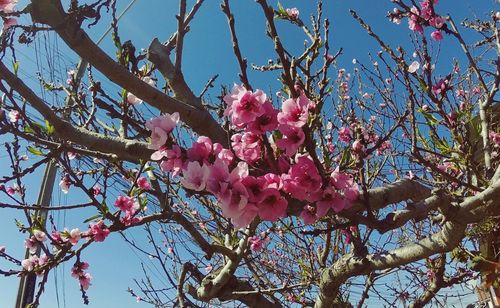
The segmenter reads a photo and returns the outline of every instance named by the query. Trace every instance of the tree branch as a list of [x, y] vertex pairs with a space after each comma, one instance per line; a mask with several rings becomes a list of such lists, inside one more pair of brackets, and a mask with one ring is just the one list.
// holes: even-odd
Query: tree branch
[[168, 113], [179, 112], [182, 120], [198, 134], [208, 136], [213, 140], [222, 144], [226, 145], [227, 141], [224, 130], [210, 114], [210, 113], [203, 108], [199, 100], [179, 100], [171, 97], [154, 88], [135, 76], [124, 67], [112, 59], [90, 39], [88, 35], [65, 12], [59, 0], [43, 0], [31, 1], [31, 15], [34, 22], [46, 24], [54, 28], [54, 29], [70, 48], [96, 68], [112, 81], [144, 101], [157, 108], [164, 113]]
[[70, 123], [59, 118], [51, 108], [41, 99], [19, 78], [7, 69], [3, 63], [0, 63], [0, 78], [6, 81], [9, 86], [21, 95], [34, 108], [47, 120], [53, 125], [58, 136], [62, 139], [86, 146], [88, 149], [96, 151], [115, 154], [117, 159], [119, 158], [125, 160], [136, 162], [140, 159], [144, 159], [149, 160], [152, 151], [147, 148], [147, 144], [142, 142], [105, 136], [74, 126]]

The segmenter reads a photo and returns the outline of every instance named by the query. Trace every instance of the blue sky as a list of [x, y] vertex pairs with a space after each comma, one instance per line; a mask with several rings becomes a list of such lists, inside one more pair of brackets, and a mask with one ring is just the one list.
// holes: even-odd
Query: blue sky
[[[186, 37], [183, 66], [186, 79], [194, 91], [199, 93], [209, 78], [216, 74], [220, 75], [211, 97], [217, 96], [221, 85], [230, 85], [238, 80], [238, 69], [232, 50], [226, 20], [219, 7], [220, 1], [208, 0], [191, 25], [191, 30]], [[356, 58], [366, 63], [368, 51], [375, 55], [379, 49], [377, 45], [351, 17], [348, 10], [353, 8], [392, 46], [400, 44], [408, 48], [410, 34], [405, 21], [400, 25], [394, 25], [385, 18], [386, 13], [394, 6], [387, 0], [325, 0], [324, 11], [332, 24], [330, 45], [333, 51], [343, 46], [344, 54], [338, 61], [339, 67], [353, 68], [352, 59]], [[84, 257], [91, 265], [89, 270], [94, 278], [89, 292], [91, 307], [141, 307], [146, 305], [136, 303], [125, 291], [128, 286], [133, 286], [132, 278], [142, 278], [138, 256], [115, 234], [102, 243], [95, 245], [84, 253]], [[164, 41], [176, 30], [176, 24], [174, 16], [177, 12], [177, 0], [138, 0], [120, 22], [120, 34], [122, 41], [131, 39], [138, 49], [145, 48], [155, 36]], [[248, 63], [265, 64], [270, 57], [274, 58], [272, 42], [265, 36], [265, 26], [260, 8], [253, 0], [232, 0], [231, 6], [236, 18], [236, 26], [243, 54], [248, 58]], [[441, 14], [451, 13], [456, 21], [475, 14], [481, 16], [497, 7], [494, 0], [441, 0], [437, 9]], [[17, 232], [14, 222], [14, 217], [21, 217], [21, 212], [0, 209], [0, 246], [7, 246], [7, 250], [17, 257], [23, 255], [23, 236]], [[70, 263], [64, 268], [58, 270], [58, 292], [62, 308], [63, 292], [66, 298], [66, 307], [84, 307], [79, 294], [77, 281], [69, 276]], [[33, 78], [37, 70], [37, 57], [43, 70], [50, 70], [44, 58], [51, 53], [39, 47], [39, 53], [35, 58], [33, 46], [20, 46], [21, 75]], [[300, 52], [305, 37], [300, 30], [285, 22], [278, 22], [278, 30], [285, 45], [292, 51]], [[58, 41], [59, 61], [53, 69], [55, 79], [64, 82], [66, 69], [71, 69], [79, 60], [74, 53], [66, 48], [63, 42]], [[11, 307], [15, 300], [18, 278], [0, 278], [0, 307]], [[263, 73], [250, 71], [249, 77], [253, 86], [274, 93], [279, 87], [274, 73]], [[57, 220], [61, 227], [65, 219], [67, 226], [85, 228], [82, 220], [91, 215], [86, 210], [58, 214]], [[308, 22], [307, 17], [316, 10], [315, 0], [281, 0], [284, 7], [297, 7], [303, 20]], [[457, 46], [445, 38], [441, 47], [441, 70], [449, 69], [451, 56], [456, 54]], [[52, 275], [48, 284], [46, 293], [42, 298], [42, 307], [57, 307], [54, 276]], [[26, 182], [30, 201], [36, 200], [41, 172], [28, 177]], [[56, 186], [53, 198], [53, 205], [80, 201], [78, 196], [62, 195]], [[95, 40], [106, 30], [108, 17], [104, 17], [102, 22], [88, 31]], [[109, 36], [101, 46], [111, 54], [115, 53]], [[0, 165], [8, 166], [6, 154], [0, 149]], [[104, 85], [114, 94], [120, 90], [103, 80]], [[39, 39], [39, 44], [43, 44], [44, 40], [54, 41], [54, 35]], [[129, 1], [119, 1], [119, 13]], [[40, 89], [35, 80], [31, 79], [33, 89]], [[8, 170], [5, 166], [0, 172], [0, 176], [7, 174]], [[141, 238], [140, 232], [133, 232], [134, 237]], [[4, 269], [5, 262], [0, 261], [0, 268]], [[278, 1], [268, 0], [274, 6]], [[27, 23], [28, 19], [21, 19], [21, 23]], [[1, 136], [0, 141], [5, 142], [5, 137]], [[18, 6], [23, 7], [24, 0]], [[62, 287], [65, 281], [64, 293]]]

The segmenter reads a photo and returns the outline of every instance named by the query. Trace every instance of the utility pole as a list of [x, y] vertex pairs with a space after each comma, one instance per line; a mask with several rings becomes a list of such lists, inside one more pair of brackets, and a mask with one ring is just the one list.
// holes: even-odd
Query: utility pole
[[[39, 193], [37, 205], [43, 208], [49, 207], [52, 195], [57, 169], [55, 161], [51, 160], [47, 165], [44, 173], [43, 180]], [[15, 308], [26, 308], [27, 305], [33, 302], [36, 284], [37, 275], [33, 273], [29, 273], [26, 275], [21, 277], [16, 300]], [[80, 85], [83, 75], [88, 64], [86, 60], [80, 58], [75, 76], [76, 89]], [[48, 214], [48, 210], [46, 209], [35, 211], [35, 216], [40, 217], [43, 225], [45, 225]], [[120, 20], [124, 14], [128, 11], [137, 0], [132, 0], [117, 18], [117, 20]], [[110, 26], [97, 41], [96, 43], [98, 46], [111, 31], [112, 27]], [[64, 104], [67, 109], [70, 105], [72, 99], [69, 95], [65, 100]], [[63, 115], [64, 120], [70, 119], [70, 110]], [[30, 250], [26, 248], [25, 259], [30, 257]], [[39, 246], [34, 254], [38, 256], [41, 250]]]
[[[37, 203], [39, 206], [46, 207], [50, 205], [55, 178], [57, 169], [54, 161], [52, 159], [47, 165], [44, 174], [43, 180], [39, 194]], [[16, 302], [16, 308], [25, 308], [27, 304], [31, 303], [33, 300], [36, 283], [36, 273], [29, 273], [26, 275], [21, 277]], [[40, 216], [44, 224], [48, 214], [47, 210], [36, 210], [36, 216]], [[28, 248], [25, 254], [25, 258], [30, 258], [30, 252]], [[35, 253], [36, 255], [40, 255], [40, 247], [38, 247]]]

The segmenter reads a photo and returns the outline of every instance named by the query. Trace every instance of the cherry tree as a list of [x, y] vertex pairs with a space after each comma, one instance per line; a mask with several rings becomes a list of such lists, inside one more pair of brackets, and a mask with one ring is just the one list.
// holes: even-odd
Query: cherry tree
[[[108, 239], [110, 233], [120, 233], [124, 240], [158, 264], [168, 288], [158, 287], [148, 271], [128, 292], [140, 301], [157, 306], [245, 305], [251, 307], [311, 306], [318, 307], [362, 307], [375, 296], [388, 306], [405, 305], [419, 308], [432, 301], [444, 303], [439, 291], [478, 277], [481, 268], [485, 285], [497, 285], [498, 260], [491, 254], [480, 253], [480, 245], [488, 247], [485, 236], [498, 229], [500, 191], [498, 91], [500, 77], [499, 11], [458, 23], [452, 16], [442, 14], [437, 0], [393, 0], [394, 9], [388, 13], [386, 26], [409, 33], [407, 48], [389, 45], [356, 11], [350, 11], [353, 18], [379, 46], [367, 63], [353, 59], [353, 71], [338, 66], [339, 58], [348, 56], [330, 41], [330, 23], [319, 0], [313, 16], [302, 16], [299, 9], [264, 0], [255, 0], [266, 22], [263, 26], [275, 49], [268, 62], [249, 64], [242, 50], [230, 1], [220, 0], [221, 14], [226, 15], [233, 51], [240, 72], [233, 85], [216, 85], [217, 75], [208, 80], [200, 94], [195, 92], [183, 76], [184, 43], [192, 21], [207, 2], [179, 0], [176, 32], [163, 42], [154, 37], [148, 47], [121, 40], [115, 0], [78, 1], [36, 0], [21, 8], [15, 0], [0, 0], [0, 15], [4, 21], [1, 38], [0, 89], [1, 93], [0, 131], [9, 141], [3, 147], [10, 160], [10, 170], [2, 169], [0, 191], [7, 200], [0, 207], [19, 210], [18, 230], [26, 236], [27, 257], [10, 255], [8, 247], [0, 247], [0, 275], [38, 276], [38, 283], [32, 306], [36, 308], [52, 270], [68, 262], [86, 304], [91, 300], [93, 260], [86, 259], [86, 249]], [[15, 60], [19, 48], [46, 32], [54, 33], [84, 61], [68, 73], [67, 82], [54, 83], [39, 75], [46, 94], [36, 93], [18, 73], [23, 64]], [[33, 190], [24, 184], [24, 178], [47, 164], [56, 165], [59, 188], [66, 194], [81, 194], [81, 203], [47, 207], [26, 201]], [[103, 51], [85, 31], [103, 22], [109, 15], [116, 54]], [[276, 26], [281, 23], [301, 29], [306, 40], [301, 52], [295, 55], [283, 42]], [[92, 209], [93, 217], [81, 217], [82, 225], [57, 228], [52, 213], [62, 210], [76, 212], [81, 208]], [[254, 88], [248, 70], [272, 74], [280, 81], [275, 91]], [[137, 243], [123, 231], [134, 228], [144, 233], [148, 243]], [[439, 57], [441, 44], [453, 44], [456, 53], [451, 57]], [[64, 103], [49, 103], [47, 95], [64, 95]], [[107, 79], [121, 90], [117, 94], [103, 83]], [[31, 23], [21, 24], [22, 16], [29, 16]]]

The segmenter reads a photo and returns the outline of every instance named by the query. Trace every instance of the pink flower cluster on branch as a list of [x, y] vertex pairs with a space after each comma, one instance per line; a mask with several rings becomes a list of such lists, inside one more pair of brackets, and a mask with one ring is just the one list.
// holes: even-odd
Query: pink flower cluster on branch
[[84, 272], [89, 268], [89, 264], [86, 262], [76, 262], [72, 268], [71, 271], [71, 276], [79, 281], [80, 285], [83, 290], [87, 290], [90, 286], [92, 277], [88, 272]]
[[[181, 183], [188, 191], [209, 193], [218, 199], [224, 218], [229, 218], [236, 227], [245, 227], [257, 217], [263, 220], [274, 221], [287, 215], [288, 199], [293, 198], [306, 204], [304, 211], [314, 211], [314, 219], [301, 215], [306, 223], [311, 223], [328, 214], [331, 208], [335, 213], [349, 207], [358, 195], [358, 187], [351, 176], [338, 170], [333, 171], [328, 179], [323, 179], [311, 157], [305, 150], [303, 146], [305, 139], [304, 127], [308, 125], [309, 113], [316, 105], [302, 93], [298, 98], [289, 98], [284, 101], [281, 110], [275, 109], [262, 90], [249, 91], [243, 86], [235, 85], [230, 93], [223, 98], [227, 106], [224, 113], [229, 119], [236, 132], [231, 136], [231, 149], [226, 149], [220, 144], [212, 142], [210, 138], [201, 136], [187, 149], [181, 148], [170, 133], [179, 119], [178, 114], [166, 114], [148, 121], [146, 126], [151, 132], [151, 148], [157, 150], [152, 154], [151, 159], [160, 162], [160, 168], [165, 172], [172, 172], [172, 176], [181, 176]], [[351, 132], [345, 129], [342, 133], [346, 141], [351, 139]]]
[[398, 9], [394, 9], [389, 15], [390, 19], [395, 23], [399, 24], [401, 20], [405, 15], [409, 17], [408, 22], [409, 29], [415, 32], [424, 33], [424, 27], [429, 26], [435, 29], [431, 34], [431, 36], [435, 41], [439, 41], [443, 39], [443, 35], [441, 31], [445, 25], [446, 21], [445, 18], [435, 13], [434, 9], [434, 5], [438, 4], [438, 0], [425, 0], [420, 2], [420, 7], [415, 6], [411, 7], [410, 11], [405, 14]]

